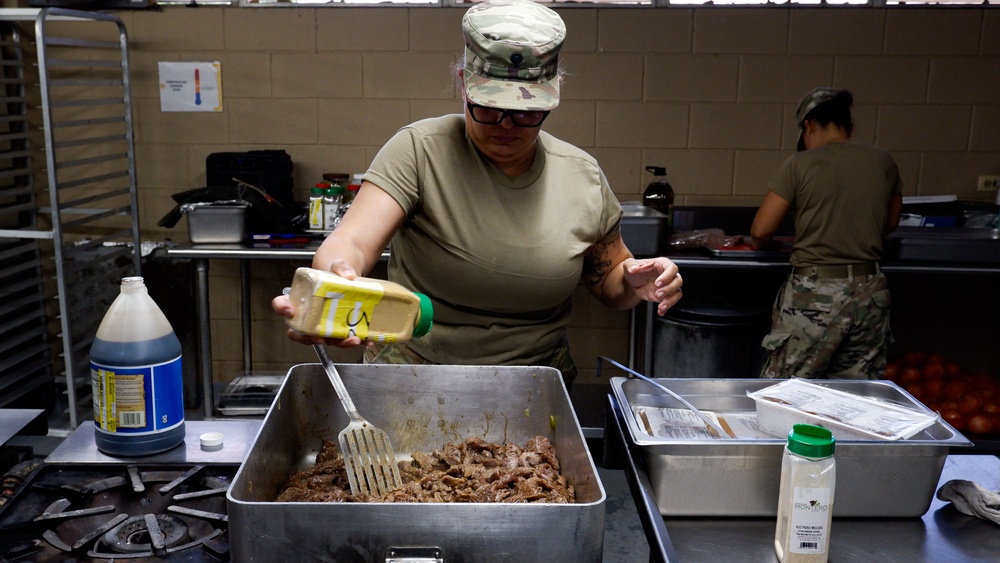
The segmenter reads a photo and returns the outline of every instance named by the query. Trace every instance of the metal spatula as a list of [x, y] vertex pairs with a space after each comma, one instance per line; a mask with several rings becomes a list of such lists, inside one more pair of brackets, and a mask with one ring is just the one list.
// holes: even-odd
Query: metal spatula
[[352, 495], [373, 495], [380, 496], [402, 484], [393, 449], [387, 434], [371, 424], [360, 415], [355, 407], [333, 362], [322, 345], [315, 344], [314, 348], [351, 421], [338, 437], [340, 450], [343, 455]]

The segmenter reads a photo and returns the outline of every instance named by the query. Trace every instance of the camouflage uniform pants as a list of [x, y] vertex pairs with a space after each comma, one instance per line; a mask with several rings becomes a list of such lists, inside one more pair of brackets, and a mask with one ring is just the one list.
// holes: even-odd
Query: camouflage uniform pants
[[774, 306], [771, 331], [762, 342], [769, 354], [760, 377], [771, 378], [801, 377], [809, 378], [880, 379], [884, 372], [891, 335], [889, 327], [889, 292], [886, 277], [881, 273], [849, 279], [822, 279], [792, 273], [779, 292]]
[[[436, 363], [425, 358], [415, 351], [404, 341], [390, 344], [376, 344], [367, 348], [363, 358], [365, 364], [432, 364]], [[542, 364], [559, 370], [561, 374], [567, 390], [571, 389], [572, 384], [577, 375], [577, 369], [570, 353], [568, 337], [564, 335], [547, 362]]]

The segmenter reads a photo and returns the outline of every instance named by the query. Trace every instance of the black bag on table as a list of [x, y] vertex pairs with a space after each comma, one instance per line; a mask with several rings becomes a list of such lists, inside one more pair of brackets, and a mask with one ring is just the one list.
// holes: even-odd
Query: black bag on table
[[209, 154], [206, 158], [206, 182], [208, 186], [236, 186], [240, 181], [261, 189], [286, 207], [291, 207], [293, 202], [293, 181], [292, 174], [293, 166], [291, 158], [284, 150], [257, 150], [244, 152], [223, 152]]

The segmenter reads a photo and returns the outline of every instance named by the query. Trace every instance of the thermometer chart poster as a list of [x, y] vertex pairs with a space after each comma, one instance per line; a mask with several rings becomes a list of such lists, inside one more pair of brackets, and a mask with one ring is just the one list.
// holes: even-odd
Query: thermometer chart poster
[[221, 77], [221, 64], [217, 62], [158, 62], [161, 112], [222, 112]]

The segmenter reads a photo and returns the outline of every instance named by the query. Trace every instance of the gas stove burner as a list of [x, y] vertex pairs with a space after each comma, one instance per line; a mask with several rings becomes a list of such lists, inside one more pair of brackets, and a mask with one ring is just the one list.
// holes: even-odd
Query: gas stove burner
[[0, 561], [46, 563], [127, 561], [135, 563], [229, 561], [229, 543], [226, 492], [238, 466], [116, 465], [112, 466], [44, 465], [31, 474], [11, 501], [0, 513]]
[[114, 528], [105, 533], [102, 539], [103, 543], [109, 549], [118, 553], [154, 552], [179, 545], [188, 538], [188, 527], [186, 523], [177, 517], [165, 514], [148, 514], [144, 516], [132, 516]]

